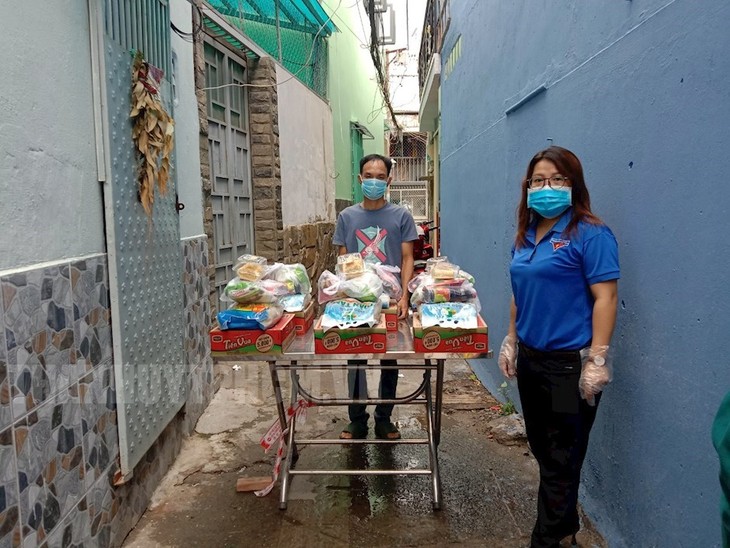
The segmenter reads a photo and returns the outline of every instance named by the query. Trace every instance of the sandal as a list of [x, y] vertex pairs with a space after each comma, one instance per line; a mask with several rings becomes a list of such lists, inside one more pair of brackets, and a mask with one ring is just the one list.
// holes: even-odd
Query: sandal
[[340, 434], [340, 439], [366, 439], [368, 432], [368, 427], [367, 423], [359, 422], [350, 422]]
[[392, 422], [388, 421], [383, 421], [381, 422], [376, 422], [375, 427], [375, 434], [378, 439], [396, 440], [401, 438], [400, 432], [396, 426]]

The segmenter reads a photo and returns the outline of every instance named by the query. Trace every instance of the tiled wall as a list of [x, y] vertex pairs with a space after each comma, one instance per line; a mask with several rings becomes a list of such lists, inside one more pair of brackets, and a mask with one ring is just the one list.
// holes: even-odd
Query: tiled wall
[[203, 237], [183, 240], [186, 330], [185, 357], [189, 366], [189, 400], [136, 469], [130, 482], [117, 488], [111, 485], [119, 457], [106, 256], [100, 255], [0, 276], [0, 548], [15, 546], [119, 545], [146, 508], [150, 495], [174, 459], [184, 436], [190, 433], [213, 393], [212, 365], [207, 334], [210, 323], [208, 289], [207, 240]]

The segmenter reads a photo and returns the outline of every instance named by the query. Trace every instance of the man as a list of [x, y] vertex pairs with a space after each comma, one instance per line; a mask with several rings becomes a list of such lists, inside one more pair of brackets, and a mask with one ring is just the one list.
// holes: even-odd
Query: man
[[[400, 267], [403, 296], [397, 304], [399, 320], [406, 318], [409, 306], [407, 285], [413, 275], [413, 242], [418, 239], [415, 223], [411, 214], [404, 208], [385, 201], [385, 193], [391, 181], [392, 160], [384, 156], [373, 154], [360, 159], [360, 173], [358, 177], [363, 193], [363, 201], [343, 210], [338, 217], [333, 243], [339, 247], [339, 254], [360, 253], [365, 262], [375, 262]], [[365, 404], [352, 404], [348, 409], [350, 423], [340, 435], [340, 439], [361, 439], [367, 437], [369, 416]], [[375, 436], [382, 439], [400, 439], [400, 433], [390, 419], [394, 404], [380, 404], [375, 407]], [[391, 399], [395, 397], [398, 377], [398, 369], [386, 369], [381, 371], [378, 398]], [[367, 398], [366, 376], [363, 369], [348, 370], [348, 383], [350, 398]], [[381, 365], [396, 366], [396, 360], [382, 360]]]

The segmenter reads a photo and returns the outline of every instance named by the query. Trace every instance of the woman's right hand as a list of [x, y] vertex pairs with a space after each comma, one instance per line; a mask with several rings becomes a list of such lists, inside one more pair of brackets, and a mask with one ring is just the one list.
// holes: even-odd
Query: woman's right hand
[[501, 346], [498, 358], [498, 364], [500, 369], [504, 376], [508, 379], [515, 377], [516, 373], [517, 343], [517, 337], [513, 334], [508, 334], [504, 339]]

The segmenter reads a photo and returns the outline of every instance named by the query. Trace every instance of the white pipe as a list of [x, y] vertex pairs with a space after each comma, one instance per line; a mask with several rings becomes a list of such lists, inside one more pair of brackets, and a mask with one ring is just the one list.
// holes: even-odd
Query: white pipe
[[90, 34], [92, 89], [97, 171], [97, 179], [102, 182], [107, 181], [108, 149], [104, 138], [106, 126], [105, 84], [104, 73], [103, 40], [103, 32], [101, 32], [103, 25], [102, 14], [97, 0], [87, 0], [88, 7]]

